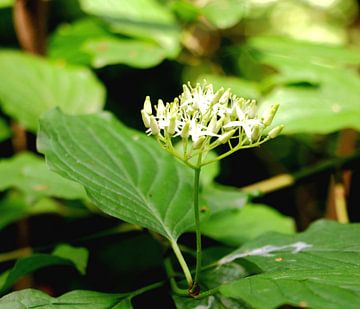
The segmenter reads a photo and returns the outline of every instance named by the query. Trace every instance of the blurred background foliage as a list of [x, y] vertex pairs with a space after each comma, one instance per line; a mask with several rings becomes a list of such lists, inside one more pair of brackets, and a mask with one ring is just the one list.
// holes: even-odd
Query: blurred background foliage
[[[49, 173], [41, 157], [34, 154], [14, 154], [25, 148], [36, 153], [35, 138], [39, 117], [52, 107], [59, 106], [67, 113], [91, 113], [105, 109], [114, 113], [125, 124], [143, 131], [139, 113], [146, 95], [150, 95], [154, 102], [159, 98], [170, 100], [180, 93], [182, 83], [200, 81], [205, 78], [217, 87], [229, 87], [239, 96], [257, 99], [261, 111], [270, 104], [281, 103], [275, 122], [285, 124], [284, 135], [258, 149], [241, 152], [223, 161], [220, 174], [213, 175], [219, 183], [239, 188], [270, 178], [270, 182], [254, 200], [258, 203], [266, 204], [293, 218], [300, 230], [319, 217], [339, 218], [334, 211], [334, 204], [339, 203], [337, 184], [342, 188], [340, 202], [347, 202], [351, 221], [358, 221], [360, 216], [356, 213], [359, 179], [358, 159], [359, 155], [357, 132], [360, 128], [360, 26], [359, 3], [354, 0], [80, 0], [61, 0], [44, 1], [46, 7], [42, 15], [35, 15], [32, 26], [16, 23], [16, 4], [24, 1], [0, 0], [0, 154], [3, 159], [0, 163], [0, 237], [11, 240], [20, 233], [15, 221], [36, 214], [48, 214], [30, 219], [31, 237], [26, 242], [46, 249], [49, 243], [79, 238], [106, 228], [114, 228], [115, 221], [96, 214], [81, 188]], [[140, 262], [133, 258], [142, 246], [148, 247], [150, 256], [145, 267], [150, 278], [158, 266], [159, 249], [151, 238], [136, 235], [132, 238], [112, 235], [107, 242], [93, 241], [95, 255], [90, 262], [93, 270], [88, 276], [88, 285], [101, 290], [114, 289], [113, 285], [102, 285], [94, 274], [99, 265], [106, 265], [123, 247], [130, 251], [128, 258], [129, 266], [114, 272], [139, 271]], [[223, 215], [224, 221], [213, 217], [214, 224], [208, 223], [203, 230], [209, 238], [237, 245], [244, 240], [235, 235], [223, 235], [225, 225], [239, 224], [233, 216]], [[242, 223], [251, 238], [264, 230], [251, 231], [253, 213], [249, 210]], [[352, 160], [352, 180], [339, 166], [343, 157]], [[35, 29], [34, 51], [25, 43], [22, 34]], [[259, 204], [257, 221], [268, 218], [269, 209]], [[292, 224], [287, 219], [280, 224], [275, 217], [273, 226], [285, 224], [277, 230], [290, 231]], [[286, 174], [290, 179], [285, 184], [269, 177]], [[13, 242], [3, 242], [2, 251], [14, 249]], [[85, 284], [71, 273], [73, 286], [81, 286]], [[222, 201], [223, 195], [212, 191], [213, 201]], [[27, 134], [18, 148], [19, 129]], [[232, 197], [229, 192], [229, 201], [238, 207], [239, 196]], [[46, 23], [46, 35], [41, 39], [42, 25]], [[113, 276], [113, 268], [109, 267], [105, 274]], [[119, 248], [112, 237], [121, 240]], [[50, 229], [54, 232], [44, 235], [43, 231]], [[50, 213], [63, 215], [64, 219]]]

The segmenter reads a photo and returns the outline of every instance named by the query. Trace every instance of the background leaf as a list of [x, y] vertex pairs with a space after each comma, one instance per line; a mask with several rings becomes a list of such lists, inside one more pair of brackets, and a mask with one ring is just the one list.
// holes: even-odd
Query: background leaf
[[39, 150], [44, 153], [51, 168], [62, 175], [83, 185], [92, 201], [102, 210], [110, 215], [131, 223], [146, 227], [153, 230], [174, 241], [194, 224], [191, 205], [192, 197], [192, 175], [191, 171], [158, 146], [154, 140], [138, 132], [128, 129], [117, 121], [109, 114], [103, 114], [87, 116], [68, 116], [57, 110], [52, 110], [41, 120], [38, 144]]
[[175, 56], [180, 52], [180, 32], [175, 19], [170, 10], [164, 5], [155, 0], [135, 0], [131, 1], [121, 0], [111, 0], [107, 1], [95, 0], [80, 0], [81, 8], [88, 13], [102, 18], [109, 23], [113, 31], [126, 35], [138, 38], [151, 40], [160, 44], [171, 58]]
[[360, 242], [357, 236], [360, 229], [360, 224], [340, 224], [335, 222], [319, 221], [311, 226], [306, 232], [291, 236], [274, 233], [265, 235], [244, 245], [243, 247], [220, 260], [220, 265], [242, 258], [258, 266], [264, 273], [245, 278], [226, 285], [220, 288], [221, 293], [229, 297], [237, 297], [242, 299], [257, 308], [274, 308], [284, 304], [289, 304], [302, 307], [327, 308], [357, 308], [360, 304]]
[[272, 231], [290, 234], [295, 232], [294, 220], [281, 214], [275, 210], [265, 205], [246, 204], [247, 205], [238, 209], [234, 209], [217, 213], [201, 223], [201, 229], [204, 235], [212, 238], [231, 246], [238, 246], [246, 242], [259, 236], [264, 233]]
[[16, 119], [29, 130], [36, 131], [38, 126], [38, 119], [40, 115], [53, 107], [59, 106], [65, 111], [72, 114], [83, 113], [92, 113], [102, 109], [104, 102], [104, 88], [91, 71], [86, 68], [80, 67], [66, 66], [50, 62], [47, 60], [15, 51], [0, 51], [0, 78], [2, 81], [0, 84], [0, 103], [5, 112]]
[[348, 65], [358, 65], [360, 61], [359, 52], [341, 47], [300, 42], [292, 40], [281, 40], [277, 38], [256, 38], [249, 41], [247, 47], [252, 49], [252, 54], [259, 62], [273, 67], [280, 73], [269, 76], [265, 82], [277, 87], [265, 98], [261, 106], [262, 110], [275, 103], [280, 103], [280, 108], [275, 118], [274, 125], [285, 123], [285, 133], [289, 134], [298, 133], [318, 133], [325, 134], [345, 128], [353, 128], [359, 130], [360, 104], [359, 100], [360, 94], [360, 78], [356, 70], [351, 69]]
[[72, 181], [66, 179], [49, 170], [46, 165], [44, 159], [30, 153], [21, 153], [9, 159], [0, 160], [0, 191], [9, 190], [7, 189], [15, 188], [23, 192], [28, 196], [36, 198], [47, 196], [69, 199], [86, 199], [86, 195], [82, 186]]
[[7, 124], [6, 123], [1, 117], [0, 119], [0, 142], [10, 137], [11, 135], [11, 131]]
[[23, 309], [38, 308], [48, 308], [52, 307], [61, 308], [85, 309], [90, 307], [98, 309], [116, 308], [131, 309], [132, 306], [128, 297], [128, 294], [113, 294], [90, 291], [83, 291], [81, 290], [69, 292], [56, 298], [51, 297], [43, 292], [33, 289], [27, 289], [19, 291], [13, 292], [5, 296], [0, 299], [0, 306], [3, 308], [19, 308]]
[[52, 255], [71, 260], [79, 272], [80, 273], [84, 275], [86, 272], [86, 267], [88, 262], [88, 258], [89, 254], [87, 249], [83, 247], [74, 247], [67, 244], [62, 244], [60, 245], [59, 245], [53, 250]]
[[[60, 253], [67, 257], [61, 257], [56, 255], [44, 254], [37, 253], [30, 256], [19, 259], [16, 263], [12, 269], [5, 272], [0, 275], [0, 294], [7, 290], [22, 277], [27, 274], [35, 271], [42, 268], [55, 265], [64, 265], [76, 267], [79, 271], [83, 271], [83, 269], [78, 269], [78, 266], [80, 258], [79, 252], [73, 249], [73, 253], [76, 252], [75, 256], [69, 255], [64, 253], [63, 249], [60, 249]], [[86, 258], [84, 252], [82, 249], [82, 258]]]
[[225, 29], [233, 26], [239, 22], [245, 14], [247, 7], [247, 1], [227, 0], [211, 0], [206, 2], [206, 5], [202, 8], [201, 12], [205, 15], [210, 22], [218, 28]]

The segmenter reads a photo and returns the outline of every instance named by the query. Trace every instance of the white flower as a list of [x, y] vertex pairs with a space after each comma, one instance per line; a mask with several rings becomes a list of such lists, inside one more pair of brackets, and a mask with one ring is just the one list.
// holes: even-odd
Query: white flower
[[[183, 93], [171, 103], [164, 104], [162, 100], [158, 101], [154, 115], [149, 96], [145, 99], [144, 107], [141, 112], [143, 121], [149, 135], [155, 135], [159, 143], [167, 150], [179, 158], [186, 162], [196, 155], [205, 156], [211, 150], [224, 143], [228, 143], [230, 148], [229, 154], [241, 148], [255, 147], [270, 137], [262, 138], [263, 130], [270, 125], [278, 108], [278, 104], [272, 107], [262, 116], [258, 118], [255, 100], [248, 100], [232, 95], [230, 89], [225, 90], [222, 88], [215, 92], [212, 85], [205, 82], [192, 87], [190, 83], [183, 85]], [[182, 154], [174, 148], [172, 142], [173, 137], [181, 140], [183, 145]], [[274, 130], [271, 135], [272, 139], [274, 134], [282, 130]]]

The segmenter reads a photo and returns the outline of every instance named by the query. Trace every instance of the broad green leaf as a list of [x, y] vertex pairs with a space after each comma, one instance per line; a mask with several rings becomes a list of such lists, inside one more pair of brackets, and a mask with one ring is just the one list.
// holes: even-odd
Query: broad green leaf
[[11, 135], [11, 131], [7, 124], [5, 122], [1, 117], [0, 119], [0, 142], [10, 137]]
[[[324, 46], [307, 43], [304, 48], [299, 48], [300, 43], [295, 41], [285, 41], [265, 39], [250, 40], [249, 45], [255, 49], [254, 55], [260, 62], [274, 67], [279, 73], [269, 78], [270, 83], [283, 86], [275, 88], [266, 98], [261, 107], [263, 110], [273, 103], [280, 103], [280, 109], [276, 116], [274, 125], [281, 123], [285, 124], [284, 132], [288, 134], [297, 133], [318, 133], [325, 134], [345, 128], [360, 129], [359, 119], [360, 115], [360, 78], [357, 72], [345, 67], [346, 64], [360, 64], [359, 53], [345, 48]], [[305, 83], [312, 83], [312, 87], [291, 87], [287, 84]]]
[[342, 224], [326, 221], [319, 221], [311, 226], [307, 231], [293, 236], [271, 233], [249, 242], [238, 250], [226, 256], [219, 261], [220, 266], [241, 258], [258, 266], [264, 272], [222, 286], [219, 291], [227, 297], [240, 298], [256, 308], [275, 308], [283, 304], [289, 304], [302, 307], [321, 308], [358, 308], [360, 304], [360, 241], [358, 235], [360, 231], [360, 224]]
[[9, 308], [14, 309], [47, 308], [70, 309], [85, 309], [89, 308], [104, 309], [112, 308], [117, 309], [129, 309], [133, 308], [130, 301], [131, 294], [114, 294], [80, 290], [72, 291], [55, 298], [48, 295], [41, 291], [33, 289], [27, 289], [19, 291], [13, 292], [5, 296], [0, 299], [0, 307], [5, 309]]
[[190, 229], [194, 224], [192, 212], [192, 175], [191, 171], [158, 146], [153, 139], [133, 130], [127, 128], [107, 113], [85, 116], [68, 116], [56, 109], [46, 114], [40, 123], [40, 130], [38, 142], [38, 148], [44, 154], [51, 169], [65, 177], [78, 182], [84, 186], [89, 196], [98, 208], [110, 215], [131, 223], [151, 229], [174, 241], [185, 231]]
[[88, 261], [88, 258], [89, 254], [87, 249], [82, 247], [74, 247], [67, 244], [61, 244], [56, 247], [52, 253], [52, 255], [67, 259], [72, 261], [76, 268], [79, 272], [80, 273], [84, 275], [86, 273], [86, 269]]
[[237, 24], [242, 18], [246, 12], [247, 8], [247, 1], [229, 0], [211, 0], [206, 2], [205, 6], [203, 7], [201, 11], [207, 18], [210, 22], [218, 28], [223, 29], [231, 27]]
[[55, 59], [65, 60], [70, 63], [75, 63], [89, 65], [97, 68], [112, 64], [120, 63], [139, 68], [146, 68], [154, 66], [158, 64], [165, 58], [166, 54], [163, 49], [156, 43], [138, 40], [121, 38], [111, 34], [99, 20], [87, 18], [71, 24], [62, 25], [51, 38], [50, 45], [50, 56]]
[[93, 67], [98, 68], [107, 65], [120, 63], [123, 64], [138, 68], [147, 68], [155, 66], [164, 60], [166, 55], [163, 49], [155, 43], [137, 40], [121, 39], [114, 37], [101, 37], [101, 38], [90, 40], [85, 44], [83, 50], [87, 52], [92, 57], [91, 63]]
[[[318, 88], [290, 87], [283, 87], [274, 91], [266, 98], [261, 107], [262, 109], [266, 109], [270, 105], [276, 103], [280, 103], [280, 108], [275, 118], [273, 125], [281, 124], [285, 125], [284, 134], [305, 133], [314, 133], [327, 134], [345, 128], [351, 128], [360, 130], [360, 122], [358, 121], [360, 116], [360, 105], [358, 99], [360, 96], [360, 80], [356, 75], [349, 72], [337, 72], [327, 84], [324, 84]], [[328, 75], [336, 73], [328, 71]], [[339, 78], [340, 82], [336, 82], [335, 78]]]
[[64, 24], [58, 27], [54, 33], [50, 38], [49, 47], [49, 55], [51, 58], [65, 61], [69, 63], [88, 65], [90, 65], [92, 56], [84, 50], [84, 46], [88, 41], [109, 35], [104, 26], [100, 21], [93, 18], [84, 18], [70, 24]]
[[20, 52], [7, 50], [8, 51], [0, 51], [0, 96], [0, 104], [5, 112], [16, 119], [29, 130], [36, 131], [38, 126], [38, 120], [41, 115], [52, 107], [59, 106], [65, 111], [71, 114], [77, 114], [92, 113], [101, 110], [104, 104], [104, 88], [96, 78], [92, 72], [86, 68], [53, 63], [43, 59]]
[[82, 186], [72, 181], [68, 180], [49, 170], [46, 165], [44, 159], [30, 153], [21, 153], [12, 157], [13, 158], [0, 160], [0, 191], [9, 190], [7, 189], [15, 188], [23, 192], [28, 196], [38, 198], [48, 196], [69, 199], [86, 199], [86, 195]]
[[130, 36], [154, 41], [160, 44], [164, 49], [169, 57], [174, 57], [180, 52], [180, 30], [169, 8], [161, 4], [156, 0], [134, 0], [130, 1], [124, 0], [110, 0], [106, 1], [98, 0], [80, 0], [80, 4], [83, 10], [89, 14], [101, 17], [109, 23], [113, 31]]
[[272, 231], [290, 234], [295, 232], [294, 222], [291, 218], [284, 216], [268, 206], [248, 204], [247, 205], [238, 209], [234, 209], [217, 213], [201, 223], [201, 229], [203, 234], [231, 246], [239, 246], [247, 241], [255, 238], [264, 233]]
[[298, 307], [326, 309], [331, 308], [342, 308], [357, 309], [360, 305], [360, 267], [350, 269], [341, 267], [335, 270], [334, 269], [320, 270], [303, 270], [281, 271], [258, 275], [246, 278], [225, 286], [220, 289], [221, 293], [228, 297], [239, 298], [246, 300], [253, 308], [277, 308], [281, 305], [288, 304]]
[[12, 269], [5, 272], [0, 275], [0, 294], [7, 290], [22, 277], [27, 274], [35, 271], [42, 268], [55, 265], [61, 265], [72, 266], [77, 268], [77, 266], [72, 259], [72, 257], [63, 258], [55, 255], [43, 254], [38, 253], [27, 257], [22, 258], [17, 261]]

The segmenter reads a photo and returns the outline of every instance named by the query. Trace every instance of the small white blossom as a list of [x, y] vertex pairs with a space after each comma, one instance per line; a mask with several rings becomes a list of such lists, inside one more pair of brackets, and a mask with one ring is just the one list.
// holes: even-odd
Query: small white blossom
[[[260, 117], [257, 114], [256, 104], [255, 100], [248, 100], [232, 94], [229, 88], [225, 92], [223, 88], [215, 92], [212, 85], [205, 82], [192, 87], [190, 83], [183, 85], [183, 93], [171, 103], [165, 103], [160, 99], [156, 107], [152, 109], [150, 98], [146, 97], [143, 110], [141, 112], [143, 121], [149, 135], [154, 135], [163, 148], [187, 163], [193, 156], [201, 156], [204, 160], [207, 153], [221, 144], [228, 143], [230, 150], [218, 158], [222, 157], [242, 148], [256, 147], [266, 140], [280, 133], [282, 128], [272, 129], [270, 136], [262, 137], [263, 130], [270, 125], [279, 106], [274, 105]], [[175, 137], [181, 140], [183, 145], [182, 152], [174, 148], [172, 142]], [[205, 161], [202, 165], [209, 163]]]

